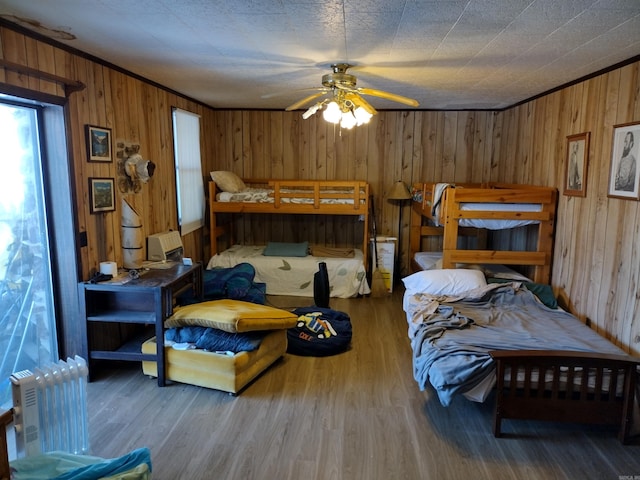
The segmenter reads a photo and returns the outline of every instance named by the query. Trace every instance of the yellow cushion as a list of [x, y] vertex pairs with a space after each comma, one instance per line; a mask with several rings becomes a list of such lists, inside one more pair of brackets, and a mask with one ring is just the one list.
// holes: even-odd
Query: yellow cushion
[[200, 326], [214, 328], [232, 333], [262, 330], [287, 329], [295, 326], [298, 318], [295, 314], [278, 308], [235, 300], [224, 299], [199, 303], [177, 308], [172, 316], [166, 320], [165, 325], [168, 328], [187, 326]]

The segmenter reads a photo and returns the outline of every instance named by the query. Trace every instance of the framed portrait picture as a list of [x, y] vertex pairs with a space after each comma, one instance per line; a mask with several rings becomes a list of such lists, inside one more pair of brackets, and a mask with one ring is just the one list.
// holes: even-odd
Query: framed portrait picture
[[567, 137], [567, 155], [565, 176], [564, 195], [585, 197], [586, 193], [587, 174], [590, 132], [572, 135]]
[[112, 146], [111, 129], [107, 128], [94, 126], [90, 125], [86, 125], [87, 159], [91, 162], [112, 162]]
[[98, 213], [111, 211], [115, 211], [115, 199], [114, 178], [101, 178], [91, 177], [89, 180], [89, 189], [90, 211], [92, 213]]
[[613, 145], [609, 176], [609, 183], [608, 196], [615, 198], [632, 199], [636, 200], [640, 199], [639, 176], [639, 172], [636, 164], [640, 151], [640, 122], [615, 125], [613, 131]]

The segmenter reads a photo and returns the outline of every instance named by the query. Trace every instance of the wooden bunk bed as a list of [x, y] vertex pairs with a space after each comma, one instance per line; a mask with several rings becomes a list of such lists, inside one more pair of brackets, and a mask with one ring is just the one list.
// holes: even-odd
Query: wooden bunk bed
[[[442, 237], [442, 263], [418, 274], [419, 286], [408, 282], [403, 303], [407, 318], [414, 357], [414, 375], [422, 389], [431, 382], [444, 405], [448, 405], [454, 395], [461, 394], [470, 400], [483, 402], [494, 387], [497, 391], [493, 431], [496, 436], [502, 436], [502, 419], [527, 419], [617, 425], [620, 442], [627, 443], [631, 440], [634, 407], [639, 359], [631, 357], [569, 313], [545, 305], [528, 290], [529, 285], [550, 283], [557, 192], [555, 188], [497, 183], [451, 185], [419, 182], [413, 186], [414, 197], [411, 222], [410, 251], [413, 271], [425, 270], [413, 260], [427, 237]], [[474, 277], [469, 270], [450, 270], [452, 292], [445, 295], [435, 288], [443, 289], [445, 269], [455, 269], [460, 264], [524, 265], [533, 267], [533, 281], [523, 288], [515, 284], [491, 285], [481, 281], [464, 292], [453, 292], [463, 276]], [[534, 249], [530, 251], [502, 251], [486, 249], [487, 235], [483, 223], [488, 220], [494, 230], [529, 224], [538, 231]], [[434, 300], [470, 321], [466, 328], [451, 323], [432, 308]], [[464, 243], [479, 245], [477, 249], [463, 249], [459, 246]], [[453, 364], [471, 366], [463, 373]], [[498, 210], [503, 204], [510, 204], [507, 210]], [[477, 237], [465, 243], [463, 236]]]
[[[414, 271], [421, 269], [414, 261], [415, 253], [420, 252], [423, 238], [430, 236], [442, 236], [442, 268], [454, 268], [458, 264], [494, 264], [528, 266], [533, 269], [533, 281], [540, 283], [550, 283], [554, 226], [557, 201], [557, 189], [548, 187], [497, 183], [473, 184], [454, 184], [418, 183], [413, 186], [414, 198], [412, 206], [410, 233], [410, 250], [411, 266]], [[491, 229], [509, 228], [534, 222], [538, 225], [535, 251], [491, 250], [482, 249], [486, 241], [486, 227], [477, 225], [491, 224]], [[459, 249], [459, 238], [463, 235], [476, 235], [480, 246], [476, 249]]]
[[[340, 281], [345, 280], [345, 284], [336, 291], [336, 296], [348, 296], [370, 292], [366, 280], [366, 270], [369, 259], [369, 227], [370, 195], [369, 184], [364, 181], [300, 180], [268, 180], [242, 179], [241, 188], [235, 191], [223, 190], [214, 180], [209, 183], [210, 237], [210, 257], [209, 268], [220, 266], [229, 266], [227, 262], [247, 261], [256, 267], [257, 277], [260, 277], [260, 265], [264, 278], [268, 269], [273, 271], [273, 265], [259, 262], [268, 258], [258, 258], [251, 250], [254, 246], [236, 245], [233, 228], [225, 229], [220, 221], [220, 214], [244, 214], [329, 215], [357, 217], [362, 223], [362, 244], [355, 248], [318, 248], [318, 250], [332, 251], [324, 255], [332, 258], [325, 258], [321, 255], [308, 258], [309, 262], [296, 258], [296, 267], [290, 269], [291, 277], [297, 279], [298, 271], [305, 275], [310, 268], [317, 270], [317, 265], [309, 266], [315, 259], [326, 262], [331, 273], [332, 268], [340, 270], [347, 269], [349, 274], [341, 276]], [[218, 247], [218, 238], [229, 233], [229, 250], [221, 252]], [[352, 257], [355, 251], [355, 258], [345, 258], [344, 263], [339, 264], [341, 250], [352, 250]], [[274, 294], [292, 294], [308, 295], [309, 285], [304, 290], [280, 292]], [[270, 293], [272, 283], [265, 278], [260, 280], [267, 283], [267, 293]], [[230, 258], [220, 258], [228, 252]], [[287, 258], [287, 266], [294, 264]], [[285, 288], [284, 282], [280, 287]]]

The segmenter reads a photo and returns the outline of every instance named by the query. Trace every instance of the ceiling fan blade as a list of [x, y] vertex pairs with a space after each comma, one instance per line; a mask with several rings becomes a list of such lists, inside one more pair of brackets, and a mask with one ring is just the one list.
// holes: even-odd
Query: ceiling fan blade
[[345, 94], [345, 98], [351, 100], [356, 107], [361, 107], [365, 109], [369, 114], [373, 115], [378, 114], [374, 107], [369, 104], [363, 97], [354, 92], [350, 92]]
[[327, 91], [320, 91], [322, 92], [315, 93], [304, 98], [292, 104], [285, 109], [287, 111], [297, 110], [299, 108], [313, 100], [327, 93], [325, 92]]
[[392, 93], [374, 89], [364, 88], [358, 88], [357, 91], [364, 95], [369, 95], [390, 100], [396, 102], [415, 107], [419, 106], [419, 102], [413, 99], [407, 97]]
[[322, 91], [326, 92], [327, 91], [326, 87], [310, 87], [306, 88], [284, 91], [274, 92], [262, 95], [260, 97], [266, 99], [300, 92], [318, 91]]

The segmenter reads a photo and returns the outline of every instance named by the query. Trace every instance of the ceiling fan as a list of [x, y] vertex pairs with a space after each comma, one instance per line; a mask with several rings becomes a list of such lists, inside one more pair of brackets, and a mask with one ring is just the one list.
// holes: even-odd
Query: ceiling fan
[[378, 112], [362, 97], [369, 96], [377, 97], [414, 107], [420, 105], [416, 100], [400, 95], [375, 89], [356, 87], [357, 80], [355, 76], [346, 72], [352, 65], [344, 63], [331, 64], [332, 72], [322, 76], [322, 87], [310, 88], [316, 92], [288, 106], [285, 110], [289, 111], [296, 110], [305, 106], [315, 99], [325, 96], [306, 110], [302, 115], [305, 120], [324, 107], [323, 115], [326, 120], [332, 123], [340, 123], [342, 127], [348, 128], [368, 122], [371, 117]]

